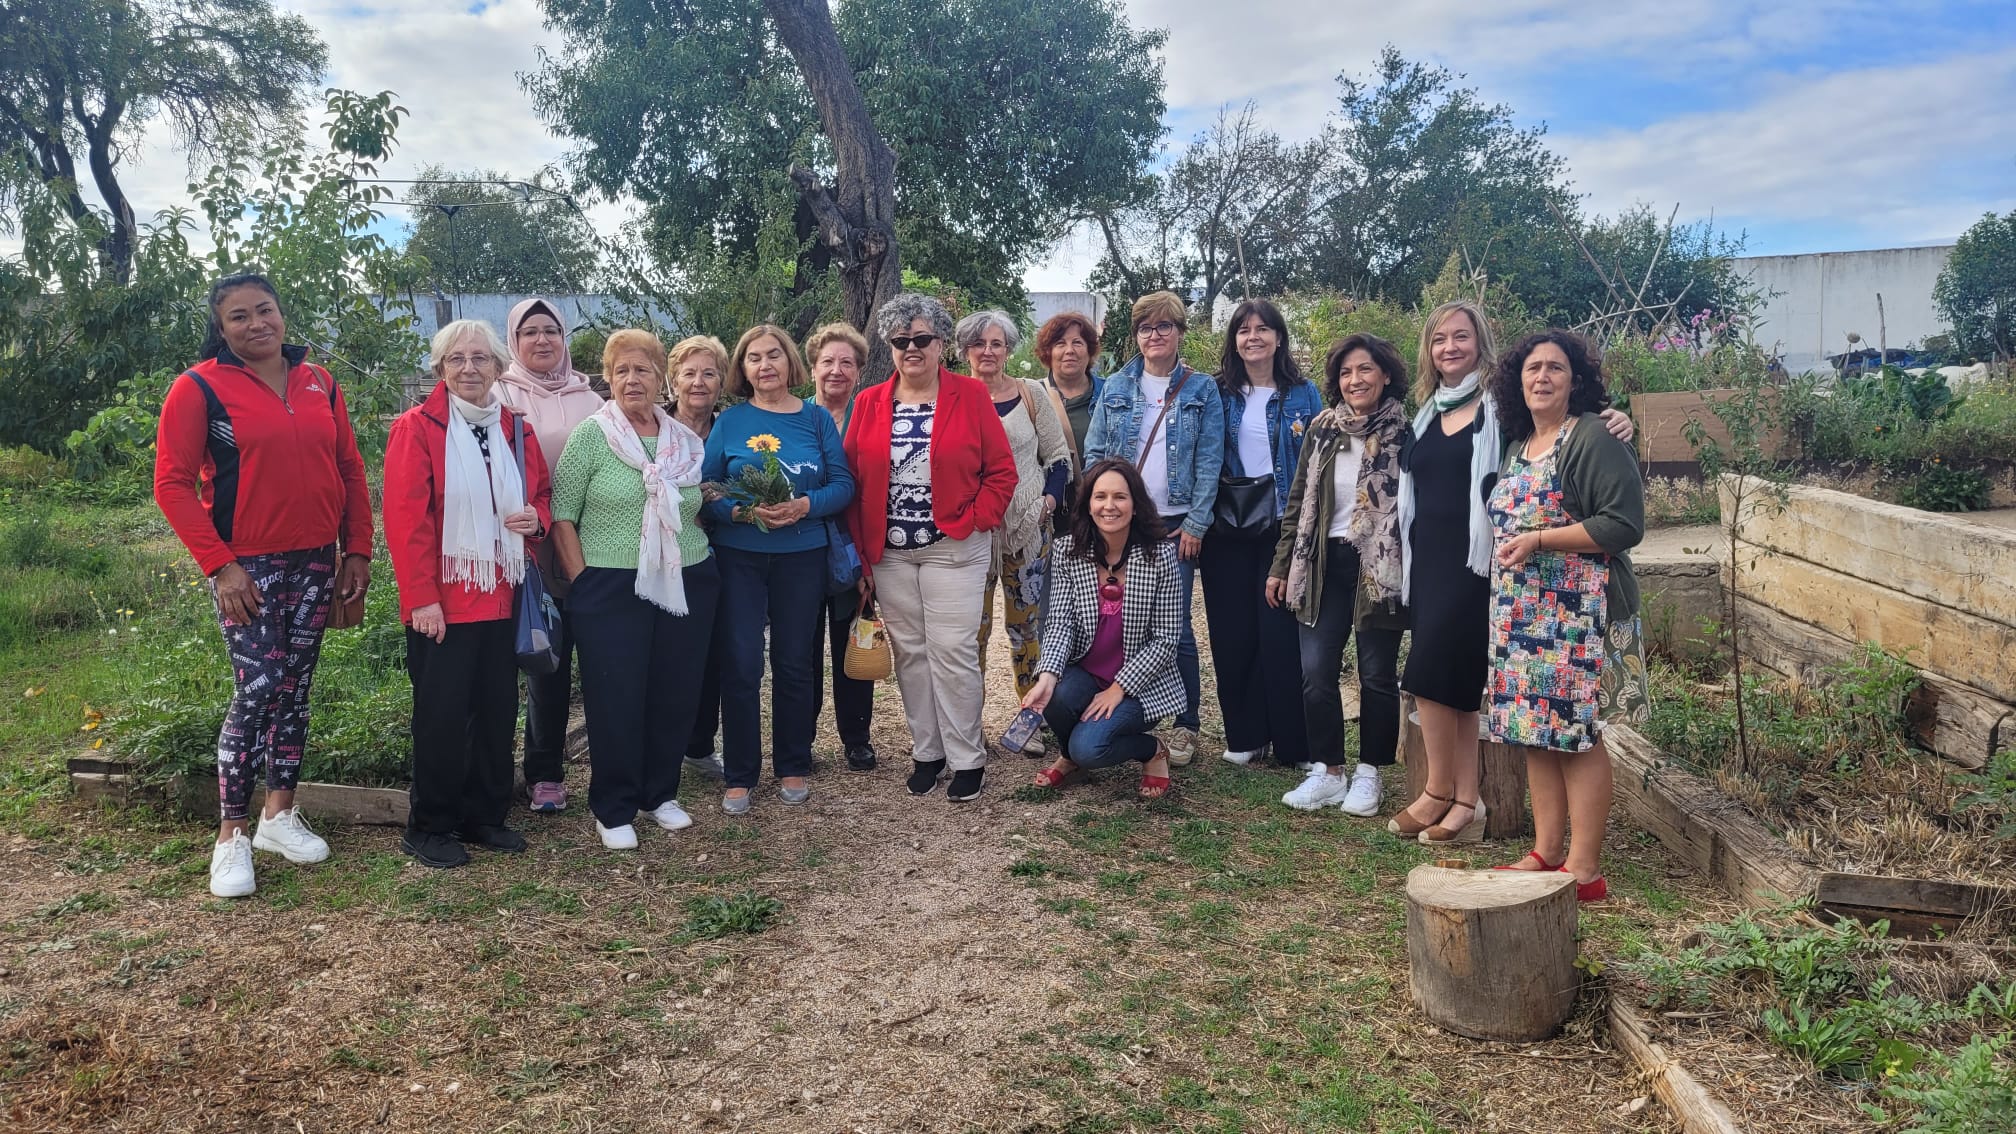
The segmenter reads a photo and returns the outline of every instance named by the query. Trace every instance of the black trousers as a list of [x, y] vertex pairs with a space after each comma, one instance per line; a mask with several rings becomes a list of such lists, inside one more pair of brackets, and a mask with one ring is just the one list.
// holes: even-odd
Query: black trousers
[[517, 685], [513, 624], [510, 618], [448, 625], [441, 643], [408, 629], [406, 662], [412, 685], [413, 778], [409, 794], [409, 831], [448, 835], [473, 827], [503, 825], [509, 807], [512, 784], [512, 742], [517, 712]]
[[553, 674], [525, 676], [527, 696], [523, 752], [524, 779], [528, 787], [541, 782], [563, 782], [566, 739], [571, 709], [575, 644], [571, 621], [563, 601], [556, 596], [554, 601], [561, 614], [557, 647], [560, 663]]
[[843, 747], [850, 748], [869, 745], [875, 683], [851, 678], [844, 673], [845, 648], [860, 604], [857, 592], [846, 592], [826, 599], [829, 626], [831, 683], [836, 728]]
[[1293, 766], [1310, 760], [1310, 746], [1302, 700], [1303, 677], [1299, 627], [1289, 610], [1269, 606], [1265, 599], [1266, 582], [1280, 530], [1275, 524], [1260, 538], [1240, 539], [1213, 532], [1204, 541], [1200, 559], [1202, 587], [1227, 750], [1252, 751], [1271, 743], [1275, 761]]
[[721, 632], [719, 624], [723, 616], [717, 604], [714, 627], [711, 632], [705, 666], [698, 692], [693, 724], [685, 749], [685, 757], [693, 759], [708, 759], [718, 750], [716, 742], [721, 720]]
[[[1352, 636], [1359, 577], [1359, 555], [1348, 541], [1333, 539], [1329, 543], [1316, 625], [1300, 625], [1301, 699], [1311, 758], [1329, 764], [1344, 763], [1342, 703], [1340, 689], [1343, 650]], [[1357, 629], [1357, 666], [1360, 689], [1360, 728], [1358, 761], [1378, 768], [1395, 764], [1400, 733], [1398, 663], [1403, 630], [1367, 627]]]
[[677, 797], [685, 740], [691, 734], [721, 586], [714, 555], [683, 570], [688, 615], [676, 616], [635, 595], [636, 571], [589, 567], [573, 582], [568, 603], [580, 654], [584, 707], [590, 750], [589, 808], [605, 828], [630, 824], [638, 812], [651, 810]]

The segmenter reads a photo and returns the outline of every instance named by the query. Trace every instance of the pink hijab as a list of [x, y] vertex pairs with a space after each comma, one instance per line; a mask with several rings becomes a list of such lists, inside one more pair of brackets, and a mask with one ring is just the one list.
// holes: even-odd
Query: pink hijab
[[[556, 464], [574, 427], [600, 409], [603, 399], [590, 386], [587, 376], [575, 370], [565, 344], [570, 329], [557, 304], [536, 296], [522, 301], [510, 310], [505, 333], [513, 356], [496, 390], [505, 405], [526, 416], [549, 466]], [[517, 355], [516, 337], [520, 325], [534, 313], [551, 316], [560, 327], [563, 343], [559, 365], [553, 370], [542, 372], [530, 370]]]

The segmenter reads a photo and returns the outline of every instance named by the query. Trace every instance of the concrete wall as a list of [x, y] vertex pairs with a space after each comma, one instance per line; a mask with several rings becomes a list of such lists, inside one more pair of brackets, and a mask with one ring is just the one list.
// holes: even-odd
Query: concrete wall
[[1756, 330], [1757, 342], [1780, 352], [1787, 370], [1795, 374], [1828, 367], [1826, 357], [1850, 350], [1847, 333], [1858, 333], [1870, 349], [1879, 345], [1878, 292], [1882, 295], [1888, 347], [1899, 348], [1949, 330], [1932, 300], [1933, 287], [1951, 252], [1951, 244], [1925, 247], [1738, 258], [1736, 268], [1767, 294]]

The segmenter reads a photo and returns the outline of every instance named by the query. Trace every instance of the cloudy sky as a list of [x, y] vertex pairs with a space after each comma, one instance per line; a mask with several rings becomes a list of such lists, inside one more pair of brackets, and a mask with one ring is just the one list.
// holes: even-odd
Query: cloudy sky
[[[1314, 134], [1334, 105], [1337, 73], [1366, 71], [1384, 44], [1464, 74], [1485, 98], [1510, 105], [1523, 125], [1543, 125], [1592, 209], [1606, 213], [1642, 201], [1744, 232], [1753, 254], [1869, 248], [1951, 240], [1984, 212], [2016, 209], [2016, 5], [2004, 0], [1500, 0], [1247, 0], [1232, 8], [1204, 0], [1123, 0], [1134, 24], [1166, 28], [1167, 125], [1172, 146], [1192, 138], [1222, 105], [1253, 100], [1265, 124], [1290, 138]], [[404, 176], [425, 162], [527, 173], [567, 151], [537, 120], [515, 77], [536, 67], [538, 46], [551, 43], [534, 0], [450, 4], [435, 0], [279, 0], [320, 28], [331, 53], [329, 84], [371, 92], [390, 87], [413, 113], [387, 176]], [[142, 148], [125, 179], [142, 213], [181, 201], [187, 170], [163, 137]], [[1027, 275], [1032, 288], [1076, 288], [1092, 260], [1090, 242], [1072, 239]], [[608, 204], [591, 213], [605, 236], [613, 235], [622, 209]]]

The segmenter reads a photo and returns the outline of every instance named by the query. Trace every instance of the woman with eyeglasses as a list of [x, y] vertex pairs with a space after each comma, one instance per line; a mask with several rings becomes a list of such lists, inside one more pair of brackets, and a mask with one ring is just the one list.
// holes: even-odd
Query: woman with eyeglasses
[[856, 395], [844, 447], [858, 490], [847, 516], [864, 566], [863, 593], [878, 601], [895, 657], [896, 676], [913, 742], [908, 791], [917, 797], [932, 793], [948, 766], [952, 774], [947, 797], [958, 803], [978, 797], [983, 785], [986, 751], [980, 725], [984, 694], [976, 644], [994, 531], [1002, 524], [1019, 478], [1005, 430], [983, 382], [950, 371], [941, 364], [954, 322], [937, 299], [905, 292], [886, 302], [876, 314], [876, 330], [892, 347], [896, 374]]
[[1168, 739], [1169, 763], [1182, 767], [1193, 760], [1198, 737], [1201, 684], [1198, 653], [1191, 620], [1193, 581], [1203, 540], [1211, 525], [1223, 459], [1224, 434], [1222, 400], [1214, 377], [1193, 371], [1180, 357], [1188, 311], [1174, 292], [1161, 291], [1139, 298], [1131, 308], [1137, 356], [1105, 380], [1088, 428], [1084, 456], [1088, 465], [1110, 456], [1134, 462], [1147, 489], [1148, 503], [1160, 516], [1177, 551], [1178, 591], [1182, 595], [1181, 634], [1176, 662], [1187, 700]]

